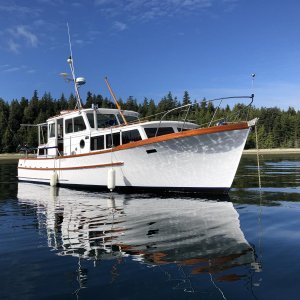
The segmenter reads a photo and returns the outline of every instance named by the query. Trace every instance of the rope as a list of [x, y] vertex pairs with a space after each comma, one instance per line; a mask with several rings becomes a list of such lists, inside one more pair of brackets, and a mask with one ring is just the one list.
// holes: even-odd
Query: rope
[[226, 300], [227, 300], [227, 299], [224, 294], [220, 287], [217, 286], [210, 271], [211, 265], [211, 259], [209, 259], [209, 270], [208, 275], [209, 273], [210, 280], [214, 286], [220, 293], [223, 299]]
[[257, 123], [255, 126], [255, 132], [256, 144], [257, 160], [257, 168], [258, 172], [259, 188], [261, 192], [261, 176], [260, 167], [259, 152], [258, 138], [257, 127]]
[[257, 129], [257, 125], [256, 123], [255, 128], [256, 143], [257, 159], [258, 178], [259, 188], [259, 204], [258, 223], [258, 261], [255, 265], [255, 271], [257, 272], [261, 272], [262, 268], [261, 266], [262, 262], [262, 255], [263, 257], [262, 250], [262, 234], [263, 236], [262, 229], [262, 195], [261, 176], [260, 164], [259, 155], [258, 134]]
[[[113, 170], [113, 138], [112, 127], [110, 127], [111, 131], [110, 134], [111, 132], [111, 164]], [[106, 146], [107, 148], [107, 145]]]

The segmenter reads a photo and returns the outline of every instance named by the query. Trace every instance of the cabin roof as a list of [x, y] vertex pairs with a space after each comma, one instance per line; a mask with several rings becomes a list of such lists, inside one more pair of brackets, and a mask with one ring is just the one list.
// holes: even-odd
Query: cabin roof
[[[58, 119], [70, 116], [78, 115], [83, 112], [85, 113], [92, 112], [95, 110], [92, 108], [86, 108], [88, 109], [84, 109], [78, 110], [79, 109], [73, 110], [65, 110], [60, 112], [60, 114], [49, 118], [47, 121], [52, 121], [50, 120]], [[119, 112], [119, 110], [118, 109], [106, 108], [98, 108], [97, 111], [98, 113], [103, 114], [118, 114]], [[126, 116], [132, 116], [139, 117], [139, 113], [134, 111], [126, 110], [122, 110], [122, 113]]]

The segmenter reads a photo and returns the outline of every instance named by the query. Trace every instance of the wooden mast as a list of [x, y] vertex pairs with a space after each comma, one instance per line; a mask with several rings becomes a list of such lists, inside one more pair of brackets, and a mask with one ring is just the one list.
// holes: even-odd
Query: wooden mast
[[122, 112], [121, 108], [117, 101], [116, 97], [108, 81], [108, 79], [109, 78], [105, 77], [105, 81], [109, 90], [110, 93], [113, 98], [118, 110], [119, 110], [119, 112], [126, 126], [127, 125], [128, 125], [127, 121], [126, 121], [125, 117]]

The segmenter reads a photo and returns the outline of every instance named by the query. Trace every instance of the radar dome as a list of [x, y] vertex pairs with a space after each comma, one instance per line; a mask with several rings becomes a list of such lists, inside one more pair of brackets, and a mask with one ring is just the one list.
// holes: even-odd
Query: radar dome
[[76, 84], [80, 86], [85, 84], [86, 82], [85, 78], [81, 77], [77, 77], [79, 78], [76, 78]]

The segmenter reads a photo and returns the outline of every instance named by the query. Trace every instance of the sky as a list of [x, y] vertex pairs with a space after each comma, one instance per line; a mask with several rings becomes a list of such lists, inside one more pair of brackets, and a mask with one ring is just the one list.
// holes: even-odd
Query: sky
[[[74, 88], [58, 75], [62, 72], [70, 73], [67, 59], [70, 54], [68, 39], [67, 24], [69, 23], [76, 77], [85, 77], [87, 84], [80, 89], [83, 100], [88, 91], [110, 97], [103, 78], [107, 76], [116, 95], [124, 100], [131, 96], [142, 102], [145, 97], [158, 101], [169, 92], [181, 99], [185, 90], [189, 92], [192, 100], [213, 99], [213, 98], [255, 94], [254, 106], [259, 107], [279, 107], [286, 110], [290, 105], [300, 111], [300, 1], [296, 0], [90, 0], [80, 1], [52, 0], [0, 0], [0, 98], [9, 101], [23, 97], [31, 98], [35, 89], [41, 97], [47, 91], [56, 99], [63, 93], [68, 97]], [[254, 81], [251, 74], [255, 74]]]

